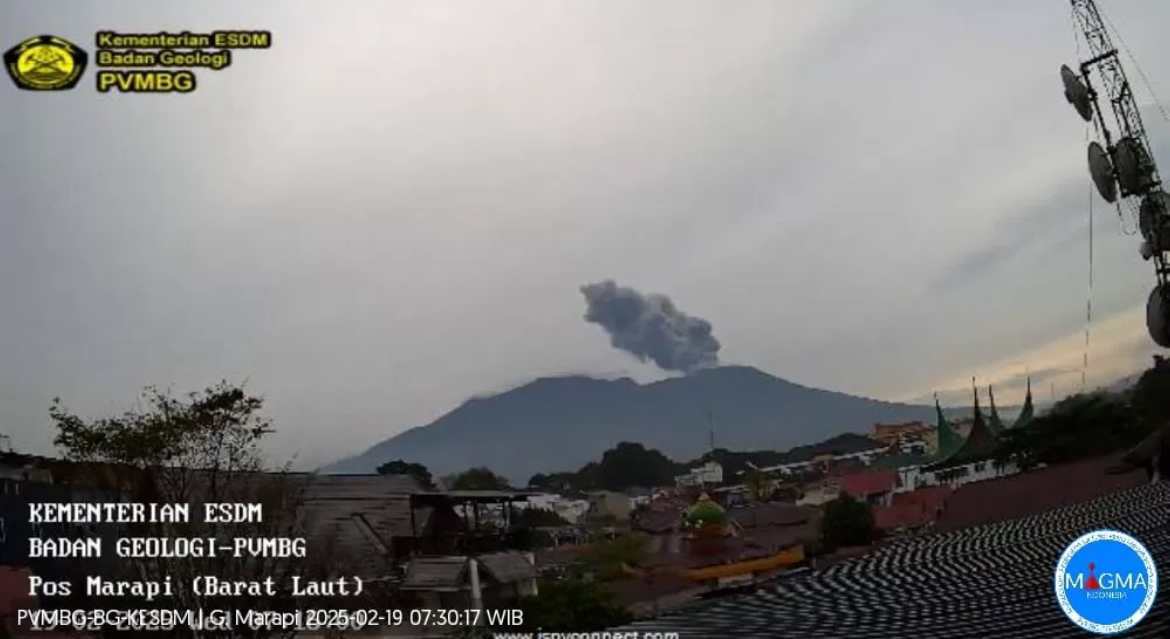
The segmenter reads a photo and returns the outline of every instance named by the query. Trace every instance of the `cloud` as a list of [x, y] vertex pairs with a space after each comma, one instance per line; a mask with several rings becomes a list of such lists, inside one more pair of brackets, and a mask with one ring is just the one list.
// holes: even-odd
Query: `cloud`
[[[1159, 351], [1150, 341], [1145, 325], [1145, 307], [1136, 307], [1104, 319], [1096, 324], [1090, 336], [1088, 368], [1084, 368], [1085, 338], [1083, 331], [1070, 334], [1014, 356], [986, 364], [974, 372], [981, 387], [994, 386], [1001, 402], [1015, 404], [1022, 402], [1026, 381], [1030, 376], [1037, 398], [1047, 399], [1054, 394], [1059, 397], [1085, 389], [1090, 390], [1111, 384], [1119, 379], [1150, 367], [1151, 356]], [[941, 381], [936, 389], [921, 390], [903, 397], [905, 401], [923, 402], [936, 392], [949, 403], [970, 401], [971, 374]], [[1085, 382], [1082, 387], [1081, 373], [1085, 373]]]

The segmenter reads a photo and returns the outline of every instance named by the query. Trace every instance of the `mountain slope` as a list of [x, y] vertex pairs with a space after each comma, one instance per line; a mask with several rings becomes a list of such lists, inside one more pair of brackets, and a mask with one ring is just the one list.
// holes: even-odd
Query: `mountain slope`
[[716, 446], [733, 450], [785, 449], [822, 440], [844, 432], [867, 432], [872, 423], [934, 419], [934, 407], [896, 404], [800, 386], [750, 367], [730, 366], [704, 370], [688, 376], [640, 385], [629, 379], [603, 380], [580, 376], [545, 378], [491, 397], [472, 399], [430, 424], [403, 432], [357, 455], [321, 469], [329, 473], [370, 473], [382, 462], [396, 458], [426, 464], [437, 476], [484, 465], [522, 485], [535, 472], [575, 470], [620, 441], [632, 441], [656, 448], [675, 460], [693, 459], [707, 450], [713, 426]]

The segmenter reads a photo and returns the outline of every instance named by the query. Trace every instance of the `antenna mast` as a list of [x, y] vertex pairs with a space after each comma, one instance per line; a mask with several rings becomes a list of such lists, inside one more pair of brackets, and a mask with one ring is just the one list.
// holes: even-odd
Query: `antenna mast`
[[1086, 122], [1092, 122], [1101, 140], [1090, 143], [1088, 151], [1090, 175], [1101, 197], [1121, 210], [1123, 201], [1136, 216], [1143, 240], [1140, 249], [1141, 258], [1154, 263], [1156, 283], [1147, 302], [1147, 324], [1151, 338], [1161, 347], [1170, 348], [1170, 198], [1164, 189], [1130, 83], [1121, 64], [1118, 48], [1113, 43], [1105, 21], [1094, 0], [1070, 0], [1074, 19], [1088, 48], [1088, 58], [1079, 63], [1079, 74], [1065, 65], [1061, 69], [1065, 97]]

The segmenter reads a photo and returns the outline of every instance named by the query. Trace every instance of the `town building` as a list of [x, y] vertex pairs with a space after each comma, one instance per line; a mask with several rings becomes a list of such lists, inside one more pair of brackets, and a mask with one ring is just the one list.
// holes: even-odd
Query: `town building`
[[867, 464], [886, 453], [888, 448], [886, 444], [855, 433], [846, 433], [816, 444], [793, 448], [786, 454], [783, 462], [760, 469], [765, 472], [783, 475], [796, 475], [807, 472], [827, 472], [832, 465], [844, 462], [855, 461]]
[[[1004, 637], [1033, 638], [1078, 635], [1051, 595], [1054, 562], [1069, 541], [1089, 530], [1113, 527], [1134, 534], [1146, 544], [1158, 566], [1170, 561], [1170, 531], [1162, 514], [1170, 510], [1170, 482], [1152, 483], [1141, 469], [1112, 475], [1122, 456], [1118, 455], [965, 484], [947, 497], [929, 535], [894, 541], [869, 550], [865, 555], [791, 579], [780, 579], [746, 593], [611, 630], [615, 633], [677, 633], [681, 636], [758, 637], [832, 637], [836, 639], [891, 639], [905, 637]], [[1125, 633], [1128, 638], [1161, 639], [1166, 636], [1170, 600], [1159, 597], [1143, 622]], [[933, 497], [896, 497], [894, 504], [920, 501], [929, 514], [948, 487], [941, 487]], [[907, 515], [903, 520], [912, 527], [916, 522]]]
[[711, 461], [697, 467], [682, 475], [675, 477], [676, 486], [716, 486], [722, 484], [724, 480], [723, 466], [716, 462]]

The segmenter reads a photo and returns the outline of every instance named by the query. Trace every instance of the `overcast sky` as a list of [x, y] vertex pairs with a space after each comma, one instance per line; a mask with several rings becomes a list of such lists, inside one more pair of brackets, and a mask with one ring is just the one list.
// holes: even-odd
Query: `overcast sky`
[[[584, 322], [580, 284], [611, 278], [644, 291], [667, 293], [683, 311], [712, 321], [726, 363], [749, 364], [800, 383], [881, 398], [906, 399], [997, 380], [1001, 404], [1018, 402], [1024, 370], [1068, 393], [1079, 387], [1088, 271], [1088, 204], [1084, 124], [1063, 100], [1057, 69], [1078, 55], [1066, 0], [892, 1], [613, 0], [450, 2], [431, 0], [188, 2], [39, 0], [0, 8], [2, 47], [47, 32], [92, 49], [94, 31], [271, 29], [273, 49], [237, 52], [230, 69], [200, 72], [198, 92], [184, 96], [96, 94], [91, 73], [73, 93], [31, 94], [0, 86], [0, 335], [0, 425], [18, 449], [48, 453], [52, 434], [45, 410], [55, 395], [76, 411], [96, 416], [126, 410], [146, 383], [193, 391], [227, 377], [265, 395], [280, 431], [272, 451], [313, 464], [329, 461], [443, 414], [466, 398], [558, 373], [659, 375], [610, 347], [600, 327]], [[1089, 382], [1104, 383], [1146, 365], [1152, 352], [1142, 319], [1153, 273], [1113, 211], [1097, 199], [1094, 334]], [[1170, 4], [1160, 0], [1101, 1], [1157, 89], [1170, 98]], [[1170, 163], [1170, 125], [1151, 107], [1146, 124]]]

